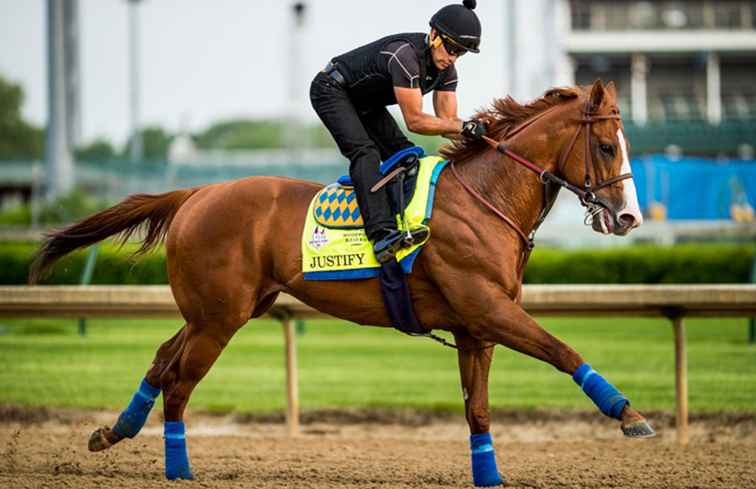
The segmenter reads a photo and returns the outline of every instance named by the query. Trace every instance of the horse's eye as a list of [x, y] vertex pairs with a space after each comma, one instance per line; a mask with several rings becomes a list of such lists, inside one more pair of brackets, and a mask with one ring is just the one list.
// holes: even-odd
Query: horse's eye
[[614, 146], [609, 144], [601, 144], [600, 143], [599, 148], [602, 152], [608, 156], [613, 157], [614, 155]]

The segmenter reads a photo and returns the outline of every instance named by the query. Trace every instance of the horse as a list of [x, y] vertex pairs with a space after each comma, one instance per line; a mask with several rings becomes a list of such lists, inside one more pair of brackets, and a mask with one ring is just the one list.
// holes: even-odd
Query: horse
[[[489, 124], [487, 140], [455, 140], [440, 151], [451, 162], [438, 179], [431, 227], [433, 235], [420, 254], [408, 279], [416, 315], [425, 329], [451, 332], [456, 344], [465, 416], [469, 426], [473, 481], [478, 487], [502, 484], [489, 431], [488, 376], [495, 345], [501, 345], [548, 363], [572, 377], [604, 414], [618, 420], [624, 434], [632, 438], [655, 435], [648, 422], [613, 385], [588, 365], [578, 352], [542, 328], [520, 305], [523, 272], [532, 244], [532, 235], [554, 200], [553, 182], [576, 193], [588, 210], [593, 231], [623, 236], [642, 223], [629, 165], [626, 141], [613, 83], [596, 81], [593, 85], [553, 88], [534, 101], [523, 105], [506, 96], [475, 116]], [[140, 254], [165, 241], [169, 285], [186, 325], [158, 348], [153, 361], [132, 400], [112, 428], [105, 426], [94, 431], [89, 440], [89, 450], [103, 450], [138, 433], [158, 396], [162, 392], [165, 424], [165, 472], [167, 479], [193, 478], [187, 453], [183, 415], [192, 392], [239, 329], [268, 310], [282, 291], [323, 312], [362, 325], [392, 327], [376, 278], [353, 281], [305, 281], [303, 276], [300, 236], [309, 202], [323, 185], [284, 177], [258, 176], [154, 195], [138, 193], [107, 209], [46, 236], [30, 268], [30, 283], [34, 283], [63, 255], [115, 235], [124, 241], [140, 228], [144, 233]]]

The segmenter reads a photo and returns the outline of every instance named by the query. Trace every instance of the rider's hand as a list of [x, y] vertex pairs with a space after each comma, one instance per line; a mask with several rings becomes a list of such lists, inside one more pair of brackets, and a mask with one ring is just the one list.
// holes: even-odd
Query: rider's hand
[[487, 128], [485, 122], [474, 119], [463, 122], [462, 127], [461, 133], [465, 138], [477, 140], [481, 139], [486, 133]]

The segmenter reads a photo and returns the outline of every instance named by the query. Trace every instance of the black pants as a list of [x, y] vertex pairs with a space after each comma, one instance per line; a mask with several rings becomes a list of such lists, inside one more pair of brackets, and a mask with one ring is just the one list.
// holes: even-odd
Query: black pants
[[350, 162], [349, 172], [353, 182], [368, 238], [373, 242], [381, 236], [381, 229], [396, 229], [396, 222], [391, 210], [385, 186], [373, 194], [370, 189], [382, 176], [379, 170], [380, 162], [400, 150], [413, 145], [401, 131], [385, 107], [363, 111], [359, 111], [351, 101], [346, 90], [324, 73], [320, 72], [315, 77], [311, 85], [310, 96], [312, 106], [335, 140], [341, 152]]

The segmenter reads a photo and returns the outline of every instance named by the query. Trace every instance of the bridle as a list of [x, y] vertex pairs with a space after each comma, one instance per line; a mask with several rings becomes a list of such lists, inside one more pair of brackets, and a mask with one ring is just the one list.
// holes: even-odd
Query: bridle
[[[504, 141], [500, 142], [484, 135], [482, 139], [498, 152], [510, 158], [538, 175], [539, 181], [543, 184], [551, 183], [564, 188], [575, 194], [586, 209], [586, 225], [604, 209], [610, 210], [609, 206], [596, 192], [615, 183], [632, 177], [631, 173], [622, 174], [593, 184], [591, 178], [591, 168], [595, 172], [591, 148], [591, 128], [593, 123], [606, 120], [621, 120], [620, 114], [599, 115], [594, 113], [589, 100], [582, 109], [578, 127], [570, 141], [560, 155], [556, 171], [563, 175], [564, 166], [580, 135], [585, 128], [585, 155], [584, 159], [585, 173], [583, 187], [577, 186], [551, 172], [544, 169], [512, 151], [505, 142], [526, 129], [559, 106], [553, 106], [505, 134]], [[454, 162], [450, 162], [452, 172], [465, 189], [486, 207], [512, 227], [525, 243], [525, 258], [521, 263], [521, 272], [534, 245], [534, 233], [538, 226], [545, 218], [550, 206], [546, 206], [539, 217], [533, 231], [528, 235], [512, 220], [466, 183], [456, 169]]]
[[[514, 129], [507, 132], [502, 143], [483, 135], [483, 140], [500, 153], [510, 158], [538, 175], [539, 180], [543, 185], [556, 184], [559, 188], [563, 187], [577, 195], [580, 202], [587, 209], [586, 224], [604, 209], [610, 209], [604, 200], [594, 193], [614, 183], [633, 177], [631, 173], [622, 174], [599, 182], [594, 186], [591, 179], [591, 167], [594, 171], [591, 147], [591, 127], [593, 123], [606, 120], [621, 120], [620, 114], [598, 115], [593, 112], [589, 100], [582, 109], [578, 127], [568, 144], [560, 154], [557, 171], [564, 175], [563, 168], [581, 133], [585, 128], [585, 156], [584, 160], [585, 170], [584, 182], [582, 187], [574, 185], [553, 173], [546, 170], [510, 150], [505, 142], [526, 129], [559, 106], [556, 105], [535, 116]], [[530, 235], [526, 234], [516, 223], [465, 182], [457, 171], [453, 161], [449, 161], [452, 172], [462, 186], [482, 204], [509, 225], [520, 237], [525, 245], [518, 266], [519, 281], [522, 282], [522, 276], [531, 252], [534, 247], [534, 234], [545, 218], [554, 200], [549, 201], [544, 191], [544, 206]], [[475, 351], [491, 348], [492, 345], [470, 350], [463, 349], [430, 332], [427, 336], [443, 345], [463, 351]]]

